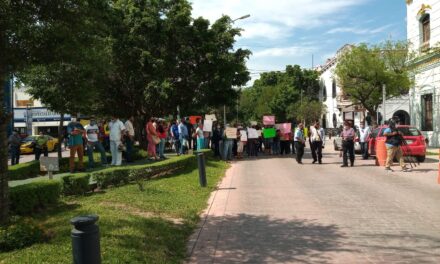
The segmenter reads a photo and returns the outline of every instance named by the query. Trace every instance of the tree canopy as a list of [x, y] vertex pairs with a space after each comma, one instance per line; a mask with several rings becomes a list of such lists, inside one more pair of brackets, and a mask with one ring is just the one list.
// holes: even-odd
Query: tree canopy
[[366, 44], [362, 44], [353, 47], [347, 52], [342, 54], [338, 61], [335, 72], [337, 76], [337, 80], [343, 92], [353, 103], [362, 105], [372, 116], [376, 116], [377, 110], [382, 101], [382, 86], [386, 84], [386, 94], [388, 98], [406, 94], [410, 88], [411, 82], [409, 76], [409, 72], [406, 64], [408, 53], [407, 44], [403, 42], [387, 42], [381, 45], [371, 46]]
[[297, 65], [287, 65], [285, 72], [269, 72], [261, 74], [260, 79], [256, 80], [252, 87], [243, 89], [240, 100], [240, 110], [243, 120], [260, 120], [263, 115], [268, 114], [273, 114], [282, 122], [290, 120], [301, 120], [303, 118], [299, 111], [298, 112], [302, 98], [303, 103], [310, 102], [315, 102], [319, 105], [323, 105], [318, 102], [319, 87], [318, 74], [315, 70], [302, 69]]

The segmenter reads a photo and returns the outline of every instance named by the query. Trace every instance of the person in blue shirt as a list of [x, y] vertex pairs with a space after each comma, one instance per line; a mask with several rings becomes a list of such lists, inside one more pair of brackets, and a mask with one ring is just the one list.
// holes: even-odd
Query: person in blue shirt
[[394, 157], [399, 160], [400, 165], [402, 169], [402, 171], [407, 172], [411, 171], [411, 169], [406, 167], [403, 157], [403, 153], [401, 147], [403, 140], [403, 136], [400, 131], [397, 130], [394, 120], [390, 120], [388, 124], [390, 126], [384, 129], [384, 136], [386, 136], [386, 143], [385, 141], [387, 152], [387, 156], [385, 170], [390, 170], [393, 162]]
[[182, 117], [181, 121], [178, 126], [178, 130], [180, 143], [180, 153], [181, 155], [186, 153], [188, 149], [189, 145], [188, 141], [189, 137], [189, 133], [187, 127], [185, 123], [185, 119], [183, 118]]
[[298, 164], [303, 164], [302, 162], [302, 158], [304, 154], [305, 140], [303, 128], [303, 124], [301, 123], [299, 123], [294, 135], [294, 141], [296, 152], [296, 160]]
[[178, 121], [174, 121], [170, 129], [170, 134], [173, 140], [175, 148], [177, 155], [180, 155], [180, 149], [181, 147], [179, 134]]

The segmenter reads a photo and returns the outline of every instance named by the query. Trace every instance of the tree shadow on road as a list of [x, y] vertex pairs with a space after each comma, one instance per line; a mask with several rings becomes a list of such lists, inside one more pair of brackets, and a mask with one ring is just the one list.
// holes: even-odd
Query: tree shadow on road
[[297, 219], [293, 220], [277, 219], [264, 215], [239, 214], [239, 215], [219, 217], [209, 217], [199, 234], [196, 242], [189, 245], [190, 256], [189, 263], [204, 263], [208, 262], [223, 263], [281, 263], [290, 262], [313, 263], [332, 263], [331, 254], [354, 252], [344, 246], [343, 241], [346, 237], [336, 225], [325, 225], [313, 220]]

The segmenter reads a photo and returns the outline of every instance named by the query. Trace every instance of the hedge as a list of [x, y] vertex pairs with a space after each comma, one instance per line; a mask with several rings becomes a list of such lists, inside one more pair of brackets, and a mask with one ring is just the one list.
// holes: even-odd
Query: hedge
[[61, 190], [62, 186], [60, 181], [56, 180], [44, 180], [17, 186], [10, 188], [10, 195], [11, 210], [19, 215], [23, 215], [30, 214], [36, 211], [47, 208], [48, 205], [56, 204], [60, 198]]
[[62, 185], [63, 183], [62, 191], [64, 195], [74, 195], [83, 194], [89, 191], [90, 189], [90, 174], [84, 173], [80, 173], [78, 174], [73, 174], [62, 177]]

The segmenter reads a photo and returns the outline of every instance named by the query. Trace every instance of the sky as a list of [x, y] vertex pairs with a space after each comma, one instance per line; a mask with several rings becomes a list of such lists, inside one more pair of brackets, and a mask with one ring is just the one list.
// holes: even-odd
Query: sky
[[247, 63], [252, 79], [256, 80], [261, 72], [276, 70], [284, 70], [286, 65], [292, 65], [296, 64], [306, 68], [312, 67], [312, 56], [314, 66], [324, 64], [327, 58], [333, 57], [337, 50], [345, 44], [367, 43], [374, 44], [390, 39], [395, 40], [406, 40], [406, 5], [405, 0], [190, 0], [193, 5], [193, 17], [203, 16], [213, 22], [224, 14], [234, 19], [250, 14], [249, 18], [235, 21], [235, 25], [243, 29], [242, 34], [237, 40], [235, 48], [249, 48], [253, 53]]

